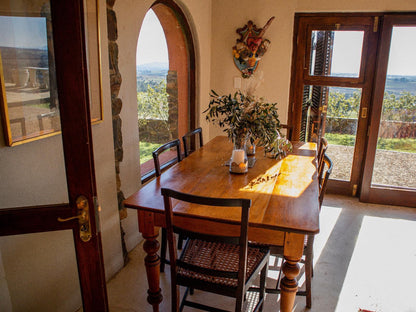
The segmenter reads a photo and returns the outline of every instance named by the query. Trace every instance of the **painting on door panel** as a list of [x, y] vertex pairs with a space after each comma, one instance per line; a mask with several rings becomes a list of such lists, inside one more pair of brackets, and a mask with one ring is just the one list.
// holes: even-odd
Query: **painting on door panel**
[[416, 26], [414, 27], [393, 27], [389, 59], [378, 138], [372, 181], [372, 185], [382, 185], [416, 189], [416, 56]]

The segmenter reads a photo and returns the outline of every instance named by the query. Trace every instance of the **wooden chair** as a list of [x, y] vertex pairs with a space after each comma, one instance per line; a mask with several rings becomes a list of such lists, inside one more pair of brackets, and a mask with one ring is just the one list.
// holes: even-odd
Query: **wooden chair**
[[[181, 154], [180, 143], [179, 139], [175, 139], [175, 140], [169, 142], [162, 145], [152, 152], [152, 157], [153, 155], [155, 169], [156, 177], [160, 176], [162, 172], [163, 169], [173, 164], [182, 160]], [[159, 156], [164, 152], [169, 149], [173, 149], [171, 148], [176, 148], [177, 156], [162, 166], [161, 167]]]
[[[174, 140], [166, 143], [162, 145], [152, 152], [152, 154], [154, 161], [155, 173], [156, 177], [160, 176], [164, 168], [168, 167], [173, 164], [182, 160], [181, 156], [180, 143], [179, 138]], [[160, 257], [161, 259], [160, 271], [164, 273], [165, 264], [169, 264], [169, 262], [166, 258], [167, 243], [166, 232], [165, 228], [162, 228], [161, 249], [161, 253]], [[176, 148], [176, 157], [172, 159], [165, 164], [161, 168], [160, 160], [159, 156], [164, 152], [172, 148]]]
[[[184, 150], [184, 156], [187, 157], [193, 152], [197, 149], [196, 146], [197, 142], [195, 137], [199, 136], [199, 148], [203, 146], [202, 128], [200, 127], [199, 127], [185, 134], [182, 138]], [[186, 238], [181, 235], [180, 234], [178, 241], [178, 249], [182, 249], [182, 246], [183, 242]], [[191, 148], [194, 147], [194, 149]]]
[[291, 126], [284, 124], [280, 124], [281, 129], [286, 129], [286, 137], [288, 140], [292, 140], [292, 136], [293, 126]]
[[[249, 209], [251, 205], [251, 201], [247, 199], [221, 198], [204, 197], [181, 193], [170, 189], [162, 188], [161, 192], [164, 197], [166, 224], [169, 248], [171, 275], [171, 283], [172, 311], [182, 311], [184, 305], [208, 311], [225, 311], [187, 300], [189, 289], [196, 289], [236, 298], [235, 311], [241, 311], [245, 305], [245, 295], [249, 288], [261, 271], [259, 300], [254, 311], [261, 311], [263, 306], [265, 294], [265, 284], [267, 273], [269, 254], [268, 248], [263, 247], [253, 247], [248, 244], [248, 229]], [[197, 233], [185, 223], [176, 223], [173, 216], [172, 198], [187, 203], [208, 206], [235, 207], [241, 207], [241, 221], [240, 232], [233, 236], [220, 236], [213, 234], [203, 233], [204, 229]], [[177, 258], [176, 242], [174, 233], [182, 233], [188, 238], [179, 258]], [[187, 288], [179, 307], [179, 285]]]
[[324, 158], [326, 151], [328, 147], [328, 142], [326, 138], [322, 137], [320, 140], [319, 147], [318, 145], [317, 163], [318, 175], [319, 183], [321, 183], [323, 174], [324, 164]]
[[199, 136], [199, 147], [203, 147], [202, 128], [199, 127], [195, 129], [194, 130], [187, 133], [182, 137], [184, 149], [184, 153], [185, 157], [186, 157], [193, 152], [196, 148], [193, 151], [191, 148], [193, 144], [194, 143], [196, 144], [196, 142], [197, 141], [193, 142], [191, 140], [192, 138], [196, 138], [196, 136]]
[[[312, 304], [311, 285], [311, 280], [313, 276], [313, 253], [314, 235], [308, 235], [306, 241], [304, 250], [305, 276], [305, 291], [298, 291], [296, 295], [301, 295], [306, 296], [306, 306], [310, 309]], [[332, 160], [324, 153], [323, 162], [323, 168], [326, 168], [325, 173], [319, 182], [319, 207], [321, 208], [326, 190], [328, 180], [332, 171], [333, 165]], [[324, 172], [324, 169], [321, 171]]]
[[[311, 287], [311, 280], [313, 276], [313, 253], [314, 235], [309, 235], [305, 237], [305, 242], [302, 262], [305, 266], [305, 291], [298, 290], [297, 295], [302, 296], [306, 296], [306, 306], [310, 309], [312, 304]], [[326, 168], [325, 174], [319, 182], [319, 204], [321, 208], [323, 201], [326, 190], [328, 180], [332, 171], [333, 165], [332, 161], [328, 156], [324, 154], [324, 158], [323, 167]], [[283, 257], [283, 247], [279, 246], [269, 245], [271, 255], [278, 257]], [[266, 288], [266, 292], [275, 294], [280, 292], [279, 284], [281, 279], [282, 268], [280, 268], [275, 288]]]

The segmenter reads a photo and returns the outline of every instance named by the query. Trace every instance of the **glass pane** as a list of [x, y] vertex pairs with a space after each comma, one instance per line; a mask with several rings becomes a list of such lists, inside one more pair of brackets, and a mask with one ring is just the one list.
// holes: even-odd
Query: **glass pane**
[[8, 312], [17, 311], [60, 311], [74, 312], [82, 305], [79, 285], [78, 274], [72, 230], [20, 235], [0, 237], [0, 311]]
[[23, 17], [16, 12], [0, 12], [0, 27], [2, 31], [0, 38], [0, 46], [2, 74], [1, 82], [5, 92], [2, 96], [2, 110], [7, 126], [5, 133], [7, 145], [13, 145], [19, 142], [30, 140], [34, 138], [48, 136], [60, 131], [59, 111], [53, 48], [51, 16], [49, 5], [44, 4], [36, 11], [26, 12]]
[[416, 189], [416, 68], [416, 47], [414, 38], [416, 38], [416, 26], [414, 27], [393, 27], [389, 59], [381, 119], [372, 180], [372, 184], [411, 188]]
[[312, 31], [311, 42], [310, 69], [310, 75], [321, 76], [348, 77], [359, 77], [362, 51], [364, 32], [362, 31], [348, 31], [317, 30]]
[[327, 153], [334, 163], [334, 168], [331, 175], [332, 179], [350, 181], [358, 121], [358, 115], [361, 99], [361, 89], [336, 87], [318, 86], [305, 86], [303, 104], [301, 138], [307, 141], [317, 141], [318, 137], [323, 135], [327, 138], [329, 145]]
[[[140, 142], [140, 153], [141, 175], [148, 173], [154, 169], [152, 153], [158, 146], [178, 137], [177, 129], [178, 112], [169, 100], [175, 96], [177, 97], [177, 89], [173, 91], [172, 86], [177, 86], [177, 78], [176, 71], [169, 71], [169, 63], [167, 45], [165, 35], [162, 27], [156, 15], [153, 10], [149, 10], [144, 19], [140, 33], [137, 48], [137, 85], [138, 115]], [[162, 164], [170, 159], [165, 155], [161, 159]], [[176, 154], [173, 152], [171, 160]], [[176, 95], [171, 93], [176, 90]]]

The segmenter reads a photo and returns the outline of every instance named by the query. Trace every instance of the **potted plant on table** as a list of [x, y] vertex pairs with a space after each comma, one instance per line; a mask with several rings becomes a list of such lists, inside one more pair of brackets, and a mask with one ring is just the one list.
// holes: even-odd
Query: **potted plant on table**
[[[277, 103], [270, 103], [261, 98], [238, 91], [232, 95], [231, 94], [221, 96], [211, 89], [211, 100], [208, 107], [204, 112], [207, 120], [217, 124], [224, 130], [232, 141], [234, 145], [233, 155], [238, 151], [245, 150], [245, 145], [248, 141], [253, 144], [255, 141], [258, 146], [263, 146], [267, 152], [277, 156], [277, 140], [281, 137], [279, 132], [280, 126], [277, 110]], [[237, 168], [232, 168], [233, 158], [232, 156], [230, 167], [230, 172], [247, 172], [247, 167], [241, 166], [242, 171]], [[238, 161], [235, 165], [240, 166]]]

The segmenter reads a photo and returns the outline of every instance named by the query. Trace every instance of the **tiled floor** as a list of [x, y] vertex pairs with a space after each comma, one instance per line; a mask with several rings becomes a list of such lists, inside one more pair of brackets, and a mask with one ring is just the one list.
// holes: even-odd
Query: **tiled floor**
[[[360, 309], [381, 312], [407, 312], [416, 311], [415, 283], [416, 279], [416, 208], [393, 207], [360, 203], [357, 199], [327, 194], [321, 211], [321, 231], [315, 239], [314, 277], [312, 281], [313, 304], [310, 310], [305, 309], [305, 297], [297, 297], [294, 311], [345, 312], [356, 312]], [[144, 254], [141, 243], [130, 254], [130, 262], [108, 284], [110, 311], [123, 312], [153, 311], [146, 300], [147, 284], [143, 260]], [[215, 304], [222, 308], [232, 310], [233, 300], [220, 296], [197, 292], [192, 298]], [[169, 272], [161, 274], [161, 286], [164, 299], [160, 307], [160, 311], [170, 311], [170, 297]], [[265, 311], [279, 311], [279, 295], [266, 295]], [[277, 271], [269, 270], [268, 283], [273, 284], [277, 275]], [[301, 276], [300, 283], [304, 282]], [[194, 311], [186, 308], [185, 311]]]

